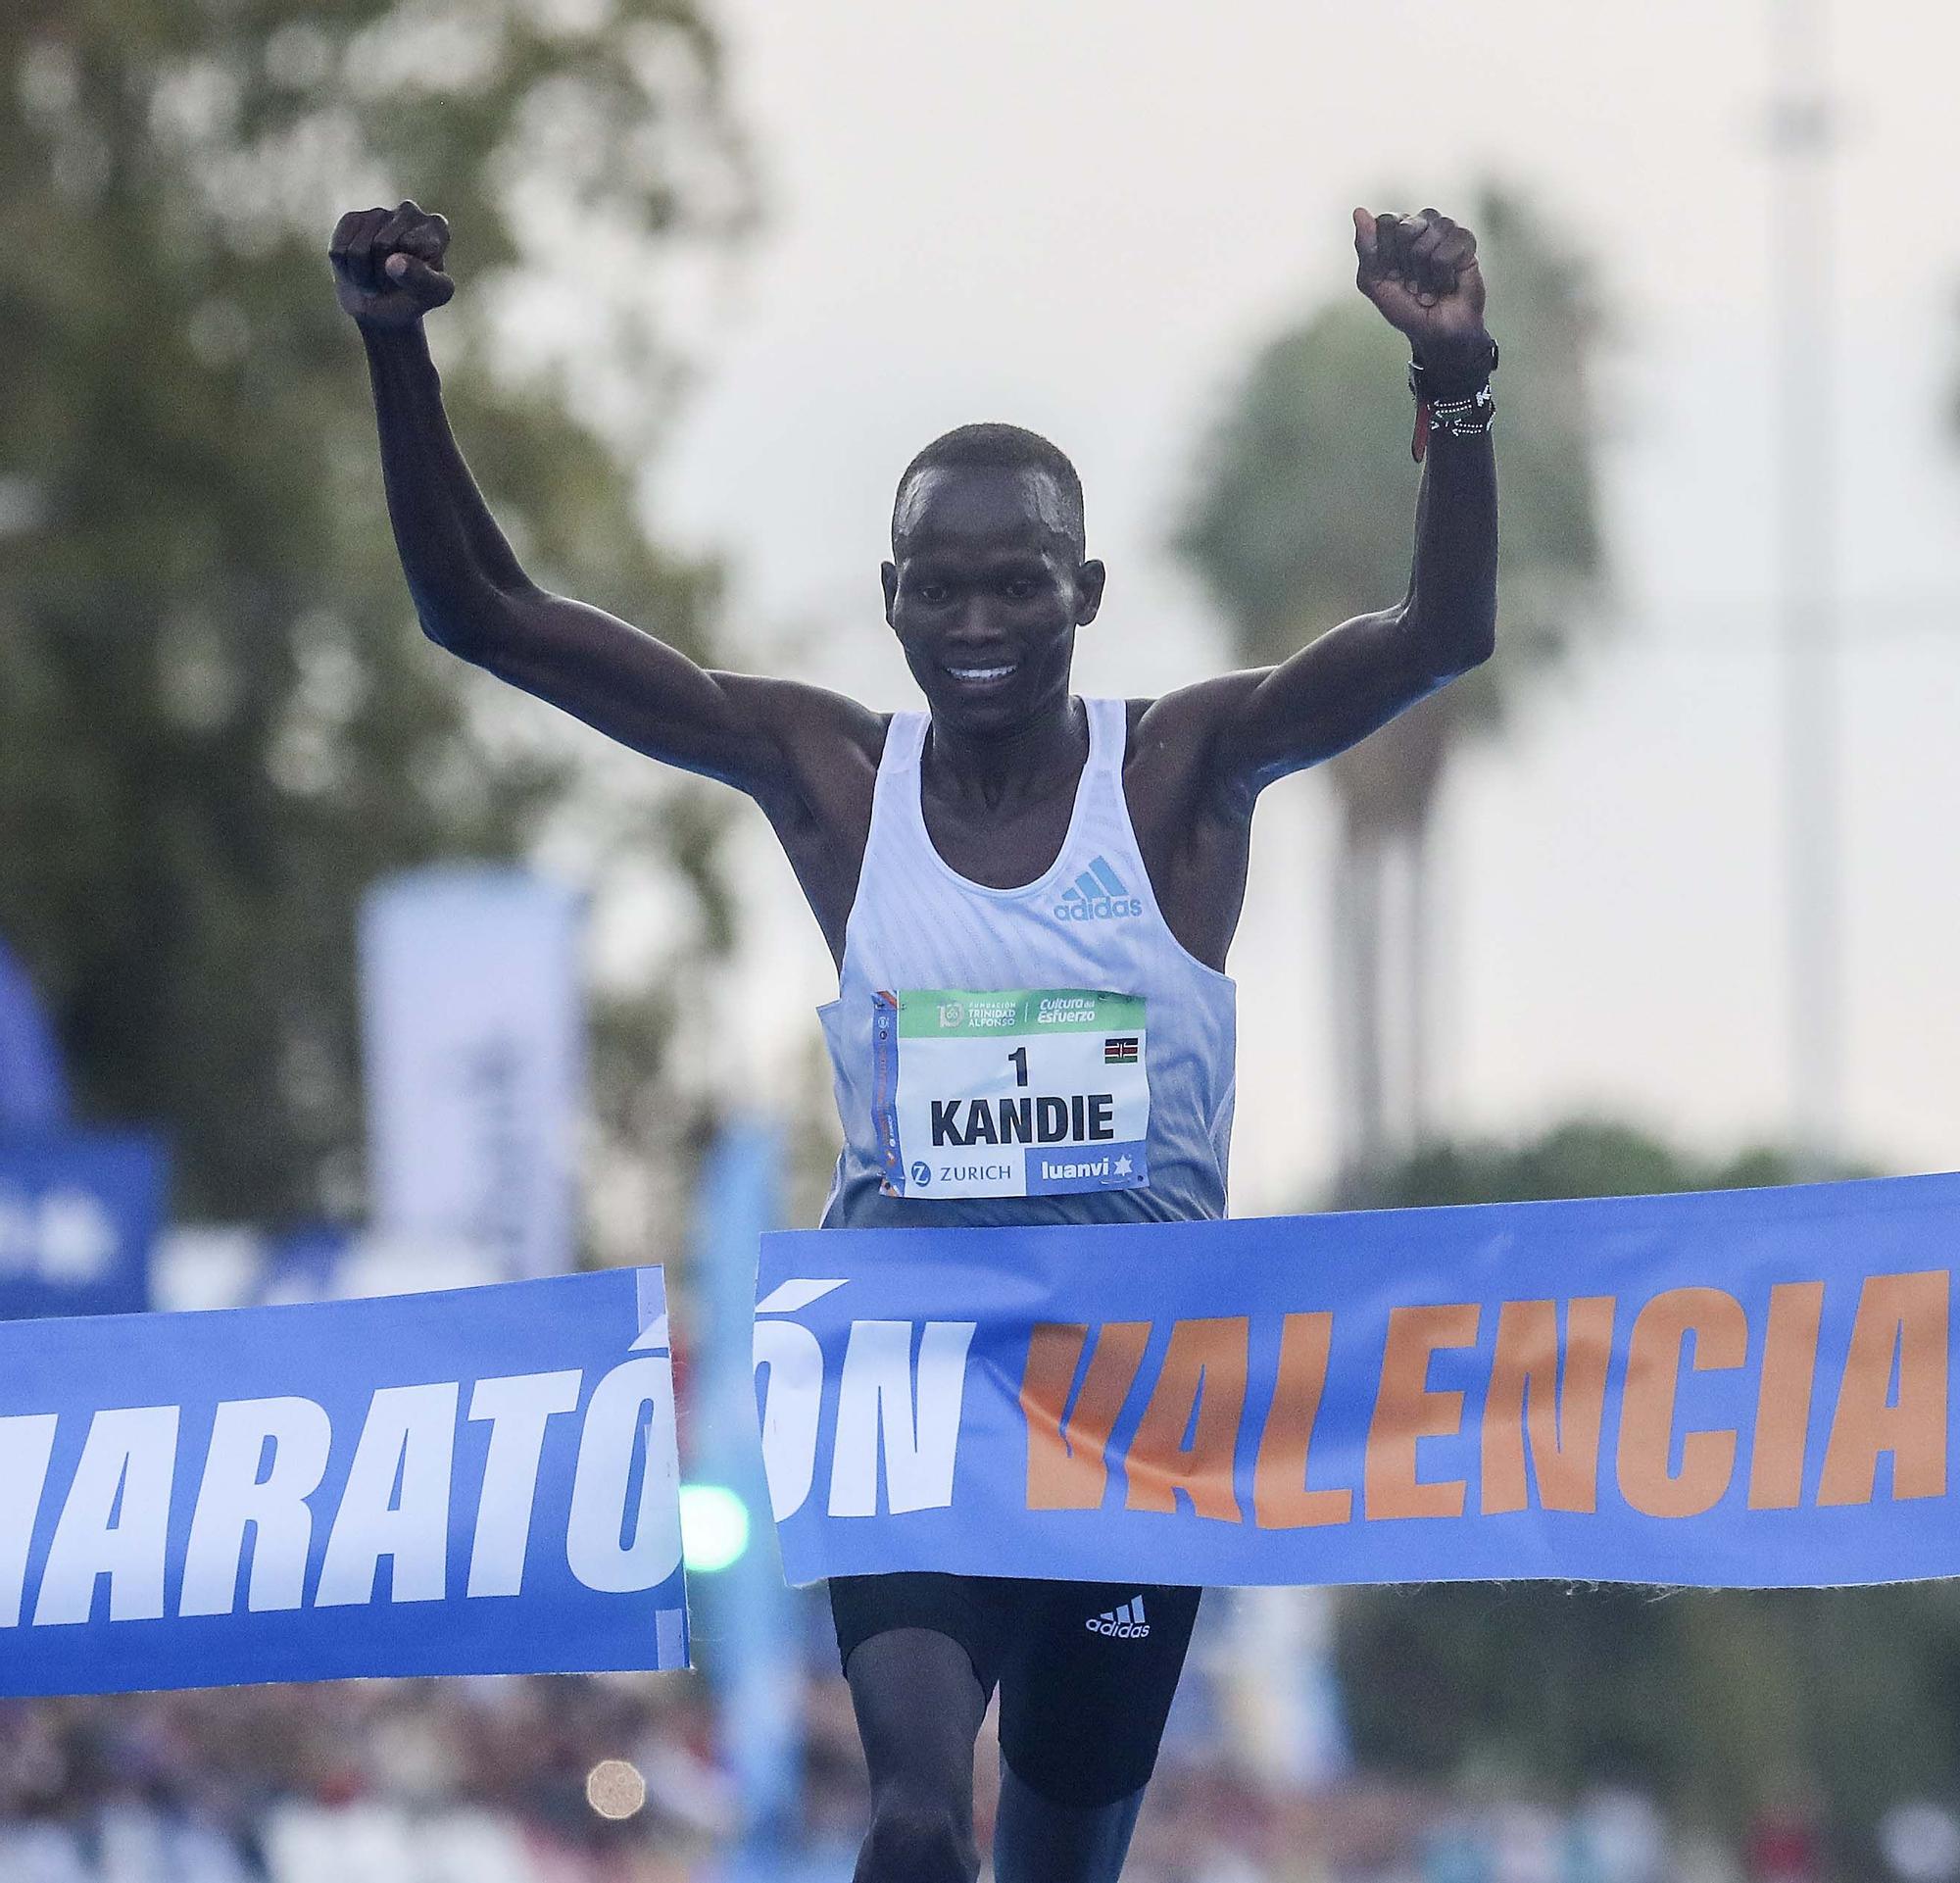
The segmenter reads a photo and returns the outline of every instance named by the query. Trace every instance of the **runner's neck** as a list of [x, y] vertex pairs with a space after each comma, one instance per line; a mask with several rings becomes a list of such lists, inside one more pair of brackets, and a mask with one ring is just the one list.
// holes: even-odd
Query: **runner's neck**
[[919, 760], [925, 789], [935, 801], [952, 805], [981, 805], [991, 812], [1015, 803], [1039, 803], [1065, 791], [1072, 794], [1089, 759], [1088, 715], [1072, 695], [1059, 702], [1054, 712], [1000, 733], [979, 734], [932, 721]]

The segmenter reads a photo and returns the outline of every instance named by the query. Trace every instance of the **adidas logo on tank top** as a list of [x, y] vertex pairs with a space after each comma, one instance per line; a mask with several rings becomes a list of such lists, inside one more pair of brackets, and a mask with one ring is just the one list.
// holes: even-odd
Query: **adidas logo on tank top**
[[1084, 1623], [1088, 1631], [1115, 1639], [1134, 1639], [1148, 1637], [1150, 1629], [1146, 1616], [1144, 1599], [1141, 1593], [1118, 1609], [1091, 1617]]
[[1104, 857], [1098, 855], [1063, 892], [1053, 913], [1060, 920], [1097, 920], [1142, 917], [1143, 901], [1131, 893]]

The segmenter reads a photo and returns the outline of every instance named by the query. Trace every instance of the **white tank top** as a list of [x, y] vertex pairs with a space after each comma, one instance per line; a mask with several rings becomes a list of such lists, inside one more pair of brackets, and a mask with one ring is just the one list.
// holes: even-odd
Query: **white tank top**
[[1235, 1086], [1235, 985], [1228, 976], [1195, 960], [1169, 932], [1143, 863], [1124, 799], [1125, 702], [1088, 699], [1089, 751], [1065, 838], [1054, 864], [1037, 882], [997, 890], [960, 877], [936, 852], [924, 823], [919, 767], [930, 716], [918, 711], [894, 715], [881, 759], [859, 882], [847, 927], [838, 998], [821, 1009], [845, 1142], [823, 1221], [826, 1227], [970, 1226], [1222, 1217]]

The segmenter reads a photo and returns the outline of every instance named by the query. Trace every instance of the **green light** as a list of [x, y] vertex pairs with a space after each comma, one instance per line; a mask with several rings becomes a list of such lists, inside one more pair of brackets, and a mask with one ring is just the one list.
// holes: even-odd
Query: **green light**
[[727, 1568], [745, 1553], [750, 1540], [750, 1515], [743, 1499], [726, 1487], [713, 1484], [682, 1484], [679, 1494], [679, 1511], [685, 1565], [691, 1570], [710, 1573]]

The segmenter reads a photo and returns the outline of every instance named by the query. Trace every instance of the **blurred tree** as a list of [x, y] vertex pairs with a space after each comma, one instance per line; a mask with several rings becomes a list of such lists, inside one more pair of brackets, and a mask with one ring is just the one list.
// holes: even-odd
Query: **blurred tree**
[[[748, 170], [723, 103], [716, 39], [692, 0], [255, 0], [247, 6], [16, 2], [0, 13], [0, 924], [51, 999], [89, 1113], [165, 1123], [179, 1152], [181, 1207], [229, 1216], [349, 1207], [359, 1193], [352, 916], [373, 876], [444, 855], [514, 856], [559, 835], [583, 853], [633, 845], [684, 912], [662, 975], [667, 1011], [684, 1004], [686, 956], [723, 938], [710, 810], [662, 786], [613, 787], [596, 743], [427, 646], [417, 632], [385, 521], [360, 344], [335, 304], [323, 249], [340, 210], [412, 193], [452, 217], [463, 294], [432, 327], [460, 437], [532, 571], [704, 652], [713, 573], [659, 547], [637, 514], [631, 466], [661, 430], [677, 378], [661, 267], [723, 253], [750, 214]], [[662, 1014], [643, 1000], [601, 1016], [597, 1072], [606, 1115], [625, 1130], [660, 1058]]]
[[[1556, 1125], [1538, 1139], [1515, 1145], [1474, 1140], [1440, 1142], [1423, 1146], [1374, 1172], [1353, 1196], [1356, 1207], [1396, 1208], [1762, 1187], [1796, 1182], [1799, 1163], [1792, 1155], [1771, 1147], [1750, 1148], [1725, 1160], [1698, 1160], [1633, 1126], [1609, 1120], [1581, 1119]], [[1833, 1175], [1872, 1174], [1845, 1166]]]
[[[1471, 217], [1492, 289], [1491, 322], [1504, 349], [1497, 392], [1502, 522], [1499, 659], [1432, 697], [1330, 765], [1342, 821], [1331, 899], [1335, 932], [1335, 1018], [1344, 1169], [1358, 1174], [1424, 1132], [1429, 1068], [1428, 982], [1431, 946], [1426, 841], [1446, 764], [1467, 734], [1494, 729], [1524, 673], [1559, 656], [1586, 621], [1582, 606], [1601, 570], [1584, 380], [1596, 330], [1584, 267], [1515, 195], [1486, 190]], [[1403, 448], [1412, 416], [1402, 376], [1406, 345], [1351, 291], [1332, 301], [1261, 350], [1200, 454], [1197, 483], [1175, 544], [1219, 600], [1247, 664], [1275, 664], [1347, 616], [1388, 604], [1405, 589], [1417, 471]], [[1402, 1065], [1391, 1072], [1391, 1042], [1400, 1044]]]
[[[1943, 1795], [1960, 1765], [1960, 1603], [1953, 1584], [1820, 1591], [1674, 1591], [1520, 1583], [1343, 1590], [1339, 1654], [1347, 1716], [1363, 1763], [1440, 1779], [1487, 1774], [1570, 1794], [1591, 1783], [1627, 1783], [1650, 1791], [1676, 1811], [1739, 1839], [1758, 1812], [1805, 1798], [1821, 1805], [1837, 1831], [1847, 1874], [1877, 1874], [1868, 1837], [1883, 1809], [1903, 1797]], [[1436, 1145], [1376, 1171], [1361, 1199], [1370, 1206], [1418, 1206], [1757, 1186], [1795, 1180], [1797, 1159], [1766, 1148], [1719, 1161], [1696, 1160], [1623, 1124], [1569, 1122], [1525, 1145]]]

